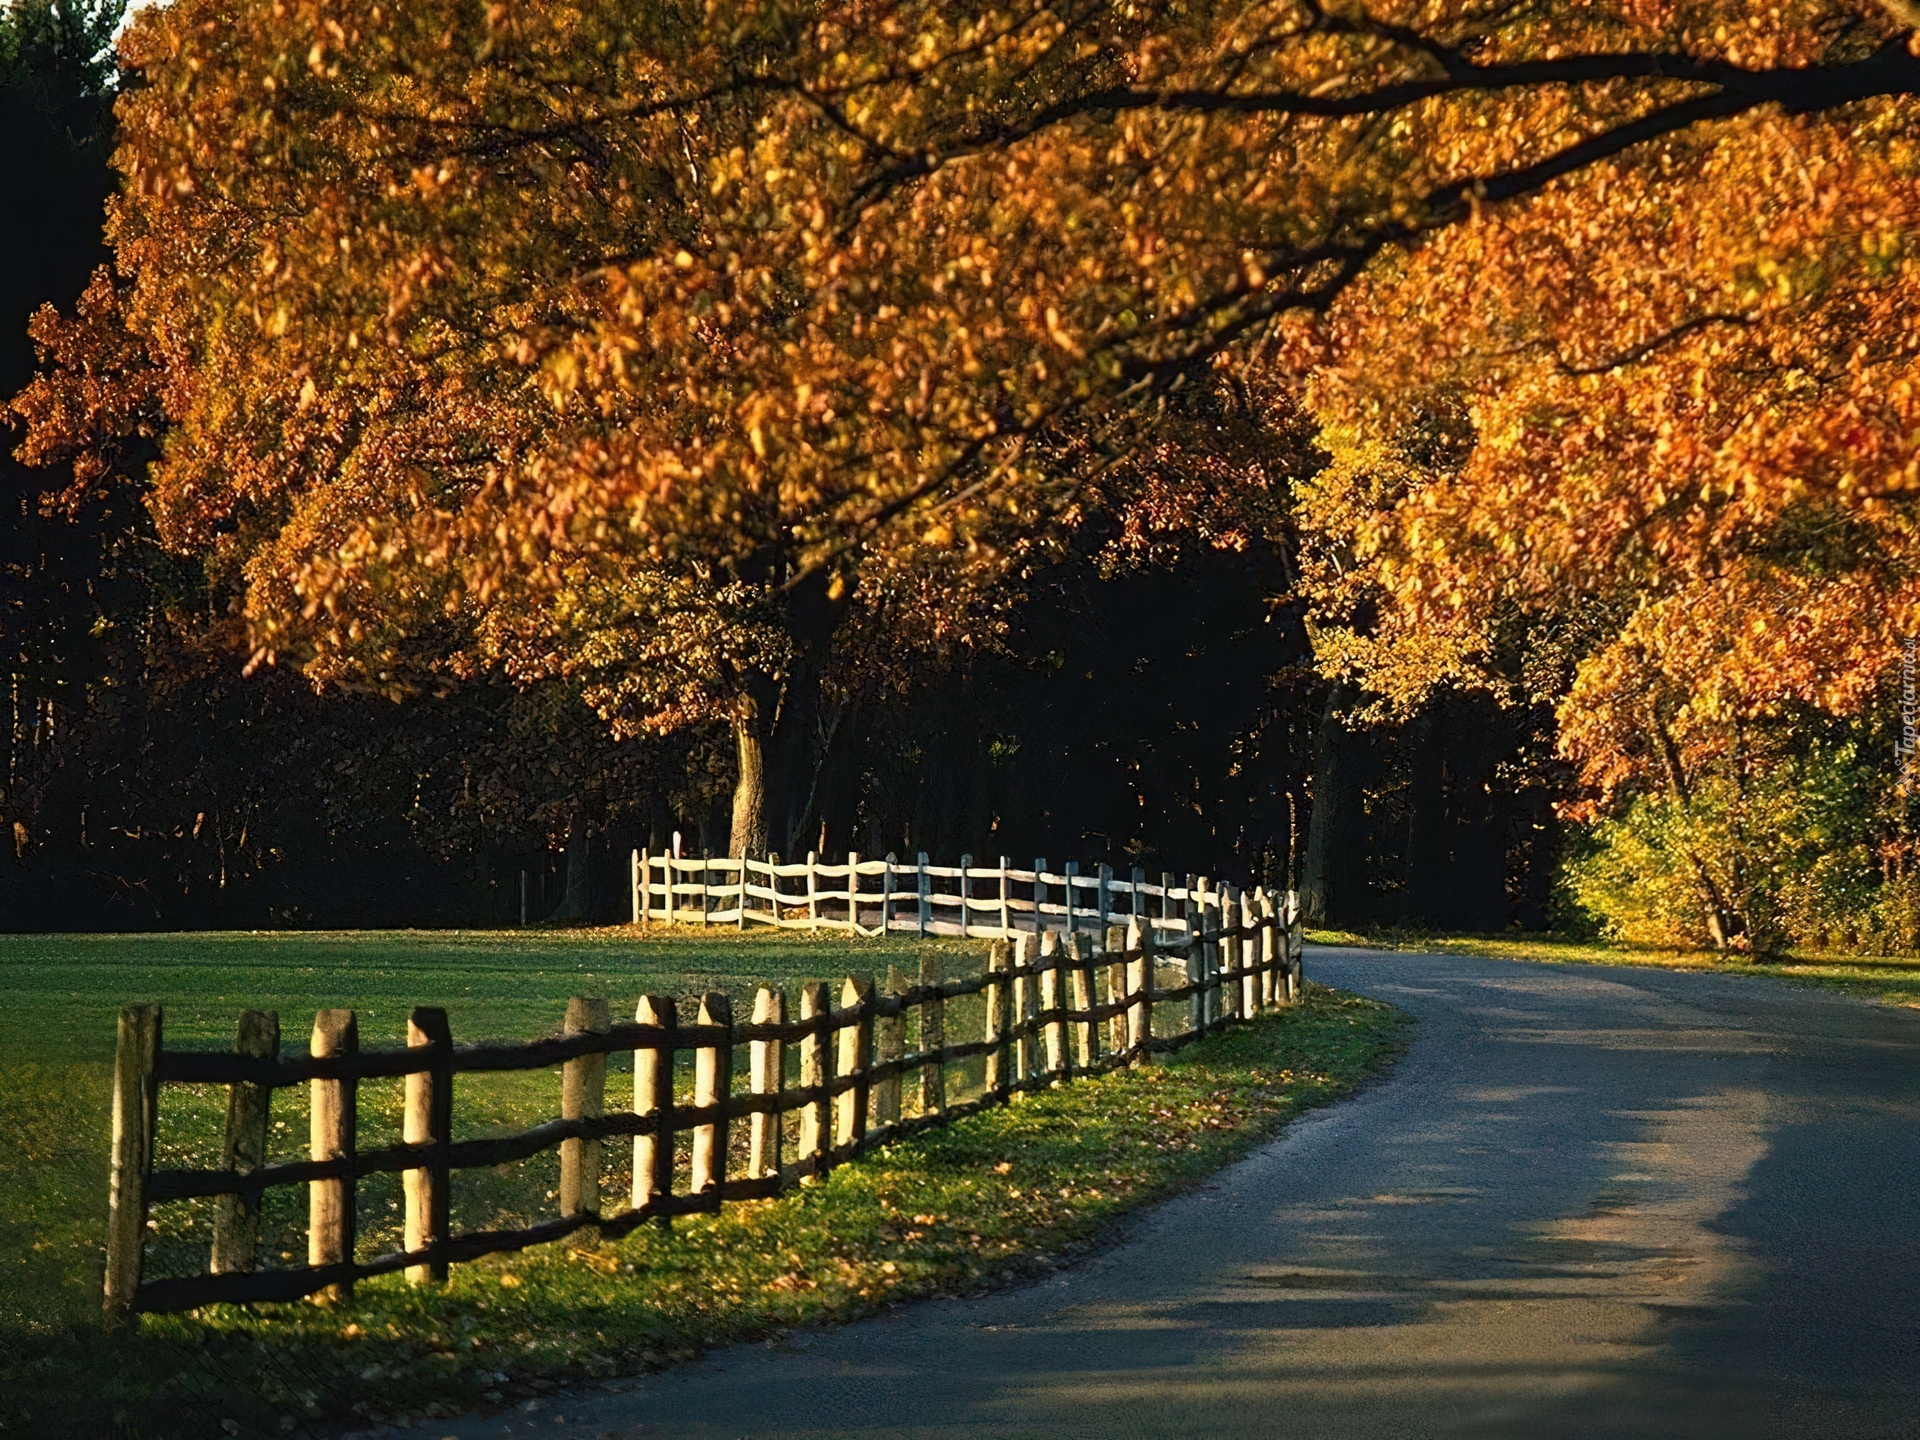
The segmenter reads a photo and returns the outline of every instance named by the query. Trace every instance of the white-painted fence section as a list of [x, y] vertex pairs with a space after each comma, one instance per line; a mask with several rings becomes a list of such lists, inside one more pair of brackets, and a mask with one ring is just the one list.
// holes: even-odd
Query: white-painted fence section
[[[1162, 874], [1154, 884], [1138, 866], [1123, 880], [1104, 863], [1083, 874], [1072, 861], [1055, 873], [1039, 858], [1030, 869], [1014, 869], [1003, 855], [996, 864], [981, 865], [965, 854], [957, 866], [932, 865], [924, 851], [910, 864], [895, 858], [863, 860], [855, 853], [843, 864], [826, 864], [810, 853], [804, 863], [785, 864], [739, 857], [678, 857], [635, 849], [632, 858], [632, 912], [634, 924], [669, 923], [846, 930], [869, 936], [902, 931], [925, 935], [994, 938], [1039, 931], [1104, 935], [1109, 924], [1140, 918], [1163, 937], [1188, 935], [1204, 901], [1222, 888], [1203, 877]], [[1297, 917], [1287, 912], [1281, 923], [1294, 926]]]

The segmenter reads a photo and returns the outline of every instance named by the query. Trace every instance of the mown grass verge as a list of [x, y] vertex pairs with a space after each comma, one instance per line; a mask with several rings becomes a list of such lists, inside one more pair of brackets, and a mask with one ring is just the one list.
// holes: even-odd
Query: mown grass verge
[[1410, 930], [1386, 930], [1364, 934], [1346, 931], [1310, 930], [1305, 933], [1308, 943], [1394, 951], [1469, 955], [1550, 963], [1638, 966], [1769, 977], [1810, 986], [1833, 989], [1901, 1006], [1920, 1007], [1920, 956], [1864, 956], [1818, 951], [1795, 951], [1783, 956], [1757, 959], [1699, 951], [1542, 935], [1481, 936], [1436, 934]]
[[1313, 986], [1304, 1004], [1189, 1047], [1155, 1068], [1073, 1083], [876, 1152], [798, 1194], [635, 1234], [617, 1243], [558, 1245], [458, 1268], [444, 1290], [415, 1290], [395, 1276], [362, 1285], [350, 1306], [213, 1307], [190, 1316], [146, 1318], [137, 1335], [109, 1336], [83, 1324], [64, 1326], [0, 1371], [7, 1432], [46, 1435], [302, 1434], [507, 1405], [554, 1387], [670, 1364], [706, 1347], [859, 1316], [912, 1298], [977, 1289], [1043, 1270], [1099, 1241], [1123, 1213], [1166, 1196], [1239, 1156], [1300, 1112], [1345, 1094], [1398, 1053], [1406, 1018], [1386, 1005]]

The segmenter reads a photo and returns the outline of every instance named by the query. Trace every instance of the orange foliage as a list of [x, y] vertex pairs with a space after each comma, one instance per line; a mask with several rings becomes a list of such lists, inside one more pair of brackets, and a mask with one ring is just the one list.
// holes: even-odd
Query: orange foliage
[[[102, 447], [144, 427], [165, 432], [150, 492], [167, 543], [205, 552], [238, 590], [259, 658], [291, 654], [316, 677], [398, 688], [433, 667], [578, 676], [616, 727], [667, 726], [713, 716], [763, 724], [801, 669], [820, 682], [822, 639], [885, 625], [937, 647], [989, 634], [1024, 570], [1056, 550], [1102, 475], [1111, 507], [1143, 403], [1227, 352], [1323, 370], [1315, 404], [1357, 443], [1440, 382], [1457, 394], [1480, 441], [1457, 468], [1320, 498], [1334, 578], [1403, 607], [1357, 664], [1405, 664], [1404, 680], [1470, 661], [1486, 613], [1626, 590], [1660, 604], [1628, 639], [1654, 658], [1687, 650], [1688, 586], [1766, 585], [1789, 571], [1833, 617], [1911, 613], [1904, 521], [1914, 464], [1907, 259], [1915, 201], [1912, 108], [1920, 72], [1898, 18], [1865, 0], [1639, 0], [1497, 8], [1456, 0], [1144, 6], [630, 4], [477, 7], [381, 0], [182, 1], [141, 10], [123, 45], [144, 83], [119, 102], [125, 189], [111, 220], [118, 275], [74, 324], [118, 313], [136, 344], [98, 350], [123, 384], [102, 388], [48, 319], [51, 370], [20, 403], [36, 455]], [[1858, 704], [1870, 638], [1853, 631], [1826, 646], [1770, 640], [1739, 705], [1785, 692], [1833, 705]], [[1781, 545], [1848, 526], [1844, 580], [1780, 557]]]

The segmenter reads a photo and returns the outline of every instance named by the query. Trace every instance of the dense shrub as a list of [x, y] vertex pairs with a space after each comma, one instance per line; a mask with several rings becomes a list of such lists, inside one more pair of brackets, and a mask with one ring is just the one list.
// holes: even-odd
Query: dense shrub
[[1816, 740], [1771, 762], [1701, 778], [1684, 800], [1670, 794], [1642, 794], [1629, 802], [1621, 813], [1596, 825], [1565, 865], [1565, 888], [1577, 905], [1609, 937], [1636, 943], [1690, 946], [1711, 945], [1708, 895], [1715, 892], [1734, 920], [1731, 948], [1767, 953], [1795, 946], [1883, 953], [1913, 950], [1920, 942], [1920, 875], [1914, 874], [1903, 799], [1892, 792], [1892, 777], [1855, 738], [1836, 743]]

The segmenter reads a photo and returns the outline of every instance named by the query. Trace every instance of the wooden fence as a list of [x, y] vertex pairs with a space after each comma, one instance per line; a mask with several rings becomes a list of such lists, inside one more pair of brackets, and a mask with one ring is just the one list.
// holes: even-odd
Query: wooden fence
[[[847, 978], [835, 1006], [825, 983], [803, 985], [793, 1019], [783, 991], [760, 989], [751, 1022], [736, 1022], [725, 994], [706, 994], [686, 1021], [672, 999], [641, 997], [633, 1023], [612, 1024], [605, 999], [571, 1000], [561, 1035], [523, 1044], [454, 1046], [444, 1010], [414, 1009], [406, 1048], [360, 1050], [352, 1010], [320, 1011], [306, 1057], [282, 1057], [277, 1017], [254, 1010], [241, 1015], [235, 1053], [170, 1050], [163, 1045], [160, 1006], [130, 1006], [121, 1012], [114, 1084], [111, 1195], [104, 1303], [111, 1319], [217, 1303], [345, 1297], [357, 1280], [403, 1269], [416, 1284], [445, 1278], [448, 1264], [559, 1239], [591, 1225], [607, 1238], [674, 1215], [717, 1211], [725, 1202], [772, 1197], [877, 1145], [1003, 1103], [1022, 1092], [1137, 1063], [1300, 994], [1300, 935], [1295, 898], [1226, 888], [1183, 895], [1183, 915], [1112, 926], [1100, 936], [1050, 930], [994, 941], [985, 974], [946, 981], [939, 955], [924, 955], [916, 981], [894, 966], [882, 988], [870, 978]], [[561, 1173], [556, 1217], [523, 1229], [450, 1233], [449, 1188], [452, 1171], [519, 1161], [558, 1147]], [[507, 1137], [452, 1141], [454, 1075], [543, 1069], [561, 1065], [560, 1118]], [[154, 1169], [159, 1086], [171, 1082], [230, 1087], [221, 1170]], [[217, 1197], [208, 1273], [181, 1278], [143, 1279], [150, 1206], [197, 1197]], [[356, 1177], [401, 1171], [405, 1197], [404, 1249], [356, 1258]], [[301, 1267], [259, 1269], [262, 1193], [278, 1185], [308, 1188], [308, 1261]], [[357, 1083], [405, 1076], [403, 1143], [368, 1150], [356, 1146]], [[269, 1113], [274, 1090], [310, 1086], [310, 1158], [268, 1163]], [[601, 1143], [619, 1137], [634, 1142], [632, 1187], [626, 1209], [603, 1208]], [[979, 1039], [948, 1043], [946, 1005], [983, 994], [986, 1019]], [[633, 1052], [633, 1108], [606, 1111], [606, 1056]], [[984, 1056], [984, 1085], [977, 1099], [948, 1103], [946, 1065]], [[675, 1055], [693, 1054], [691, 1097], [675, 1097]], [[729, 1173], [730, 1132], [745, 1122], [744, 1174]], [[735, 1090], [735, 1047], [748, 1047], [747, 1088]], [[906, 1052], [908, 1014], [918, 1012], [917, 1049]], [[684, 1176], [675, 1155], [677, 1134], [690, 1136]], [[797, 1047], [796, 1083], [789, 1084], [786, 1047]], [[782, 1117], [799, 1119], [791, 1154]], [[1181, 968], [1164, 984], [1161, 965]]]
[[804, 863], [780, 864], [777, 857], [685, 857], [634, 850], [631, 865], [632, 919], [637, 926], [657, 922], [843, 930], [871, 936], [891, 932], [995, 938], [1051, 929], [1100, 935], [1113, 922], [1148, 918], [1158, 930], [1185, 933], [1190, 902], [1210, 887], [1205, 877], [1163, 875], [1153, 884], [1138, 866], [1123, 880], [1103, 863], [1084, 875], [1072, 861], [1055, 874], [1038, 858], [1031, 869], [1013, 869], [1005, 855], [994, 865], [978, 865], [964, 855], [957, 866], [935, 866], [922, 851], [914, 864], [902, 864], [893, 854], [871, 861], [851, 853], [844, 864], [825, 864], [810, 852]]

